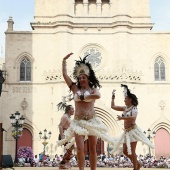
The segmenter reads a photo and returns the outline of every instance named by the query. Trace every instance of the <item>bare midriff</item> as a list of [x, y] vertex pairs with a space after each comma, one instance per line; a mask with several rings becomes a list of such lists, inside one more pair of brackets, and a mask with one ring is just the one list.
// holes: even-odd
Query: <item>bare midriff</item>
[[90, 102], [89, 102], [77, 101], [79, 102], [75, 102], [75, 117], [76, 115], [78, 116], [82, 115], [81, 116], [93, 115], [95, 113], [94, 106], [94, 101]]
[[126, 129], [131, 127], [135, 125], [136, 123], [135, 124], [136, 118], [132, 119], [134, 120], [124, 120], [124, 128]]

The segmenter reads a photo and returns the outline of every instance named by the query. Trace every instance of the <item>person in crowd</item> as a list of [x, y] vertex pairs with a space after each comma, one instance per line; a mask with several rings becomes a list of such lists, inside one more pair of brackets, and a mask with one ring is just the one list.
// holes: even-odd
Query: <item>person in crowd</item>
[[34, 162], [36, 167], [40, 166], [39, 165], [39, 160], [37, 155], [35, 155], [34, 158]]
[[106, 156], [106, 154], [104, 152], [101, 159], [102, 159], [103, 162], [105, 160]]
[[96, 78], [94, 70], [93, 71], [92, 66], [88, 60], [88, 56], [86, 56], [82, 59], [76, 61], [73, 73], [73, 76], [76, 81], [77, 82], [73, 82], [67, 73], [67, 67], [66, 60], [74, 53], [70, 53], [63, 58], [62, 67], [63, 78], [70, 89], [73, 93], [75, 106], [75, 114], [74, 119], [71, 123], [70, 127], [68, 129], [64, 134], [66, 137], [57, 144], [60, 146], [64, 143], [69, 142], [69, 144], [65, 146], [68, 148], [74, 143], [74, 137], [76, 142], [77, 150], [77, 154], [78, 164], [79, 170], [84, 170], [85, 161], [84, 146], [84, 140], [88, 139], [89, 143], [90, 157], [90, 170], [96, 170], [97, 162], [97, 155], [96, 151], [97, 137], [112, 144], [112, 141], [108, 132], [108, 128], [104, 124], [96, 115], [94, 105], [96, 100], [100, 99], [101, 95], [99, 91], [101, 86], [97, 78]]
[[26, 164], [27, 163], [31, 163], [31, 160], [28, 154], [26, 158], [25, 159]]
[[170, 157], [168, 158], [167, 159], [167, 167], [170, 168]]
[[21, 157], [19, 159], [19, 166], [24, 166], [25, 164], [25, 159], [23, 155], [21, 155]]
[[109, 161], [113, 161], [114, 159], [110, 153], [108, 160], [109, 158]]
[[77, 161], [75, 156], [75, 154], [71, 160], [71, 166], [73, 167], [77, 167]]
[[43, 153], [43, 162], [46, 162], [47, 156], [44, 151]]
[[[59, 125], [58, 124], [59, 130], [59, 140], [64, 139], [64, 131], [68, 129], [70, 125], [71, 119], [71, 117], [74, 113], [74, 109], [72, 105], [66, 105], [66, 103], [64, 102], [60, 102], [58, 105], [58, 109], [61, 110], [59, 109], [64, 109], [65, 111], [64, 115], [61, 118]], [[70, 168], [69, 162], [73, 156], [72, 152], [74, 148], [74, 145], [72, 145], [72, 147], [66, 150], [65, 154], [63, 155], [62, 160], [59, 164], [59, 168], [61, 169], [65, 168], [66, 169]]]
[[46, 162], [49, 162], [50, 161], [50, 157], [51, 156], [47, 155], [46, 160]]
[[[54, 159], [55, 159], [56, 165], [57, 165], [63, 160], [60, 160], [60, 158], [58, 154], [56, 154]], [[55, 160], [53, 160], [53, 161], [54, 161]]]
[[115, 89], [113, 90], [112, 95], [111, 108], [117, 111], [122, 111], [123, 113], [120, 117], [120, 115], [117, 116], [118, 120], [123, 120], [124, 122], [124, 131], [120, 138], [116, 141], [112, 151], [110, 152], [112, 153], [121, 145], [119, 144], [123, 144], [123, 151], [124, 155], [128, 157], [132, 162], [133, 164], [134, 170], [138, 170], [141, 168], [141, 164], [138, 160], [137, 162], [136, 150], [136, 146], [138, 141], [140, 141], [145, 144], [152, 148], [154, 148], [153, 144], [150, 141], [145, 135], [142, 131], [136, 124], [136, 120], [138, 113], [137, 104], [138, 106], [138, 100], [135, 94], [132, 94], [129, 89], [127, 85], [123, 85], [123, 84], [120, 86], [124, 87], [124, 92], [125, 96], [124, 103], [125, 101], [125, 106], [119, 106], [115, 105]]
[[44, 152], [41, 152], [39, 155], [39, 162], [41, 162], [42, 164], [43, 160]]
[[89, 160], [89, 154], [86, 154], [85, 159], [85, 160]]
[[56, 167], [58, 165], [56, 159], [54, 157], [52, 161], [51, 164], [52, 162], [52, 167]]
[[25, 165], [30, 166], [31, 166], [32, 162], [31, 158], [30, 158], [28, 154], [27, 157], [25, 159]]

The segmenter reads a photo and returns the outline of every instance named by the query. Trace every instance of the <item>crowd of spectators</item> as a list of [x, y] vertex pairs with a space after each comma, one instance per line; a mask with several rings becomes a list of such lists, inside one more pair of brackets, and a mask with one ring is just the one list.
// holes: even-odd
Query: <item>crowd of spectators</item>
[[[107, 156], [104, 154], [100, 154], [102, 155], [98, 156], [97, 167], [101, 167], [118, 168], [132, 168], [133, 166], [130, 160], [126, 156], [117, 154], [118, 155], [111, 155]], [[138, 155], [137, 158], [142, 164], [143, 166], [141, 167], [146, 168], [170, 168], [170, 157], [168, 158], [164, 158], [166, 157], [162, 156], [158, 159], [155, 158], [155, 157], [148, 154], [146, 155]], [[33, 161], [31, 162], [25, 161], [27, 160], [19, 160], [23, 162], [22, 163], [23, 167], [25, 163], [27, 166], [29, 162], [30, 165], [30, 166], [39, 167], [45, 167], [43, 166], [52, 167], [58, 167], [62, 159], [62, 155], [58, 155], [56, 154], [54, 158], [50, 158], [50, 157], [51, 156], [47, 155], [42, 156], [42, 154], [39, 154], [39, 158], [36, 154]], [[71, 159], [70, 163], [72, 167], [78, 167], [76, 156], [75, 156]], [[85, 166], [88, 167], [90, 166], [89, 160], [89, 156], [87, 154], [85, 157]]]
[[[123, 155], [116, 155], [114, 156], [110, 155], [106, 157], [105, 153], [98, 158], [98, 164], [97, 162], [98, 167], [102, 167], [119, 168], [132, 168], [133, 166], [130, 160], [130, 159]], [[170, 168], [170, 157], [168, 158], [166, 158], [162, 156], [158, 159], [155, 159], [155, 157], [148, 154], [144, 156], [142, 155], [138, 155], [137, 158], [140, 163], [141, 163], [143, 168]], [[88, 162], [87, 165], [89, 164]]]

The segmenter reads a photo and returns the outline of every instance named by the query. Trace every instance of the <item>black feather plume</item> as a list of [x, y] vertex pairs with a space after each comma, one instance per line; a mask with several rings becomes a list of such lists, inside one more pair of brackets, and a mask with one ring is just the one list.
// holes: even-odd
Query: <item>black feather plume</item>
[[61, 110], [65, 110], [67, 106], [66, 103], [61, 102], [57, 104], [58, 110], [58, 111]]

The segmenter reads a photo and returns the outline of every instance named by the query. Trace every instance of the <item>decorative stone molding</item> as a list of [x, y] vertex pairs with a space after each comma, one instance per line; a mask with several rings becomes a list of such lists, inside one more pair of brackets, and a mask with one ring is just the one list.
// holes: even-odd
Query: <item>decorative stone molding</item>
[[21, 106], [23, 110], [27, 110], [26, 109], [28, 105], [27, 101], [26, 103], [26, 99], [25, 97], [21, 103]]
[[[129, 82], [141, 82], [142, 80], [142, 76], [143, 76], [142, 72], [139, 72], [131, 70], [127, 70], [126, 68], [122, 68], [122, 70], [111, 70], [113, 71], [105, 70], [101, 70], [96, 72], [96, 76], [98, 77], [99, 81], [104, 82], [120, 82], [124, 81]], [[61, 71], [45, 71], [44, 75], [43, 75], [45, 82], [55, 82], [63, 80], [63, 79]], [[73, 80], [73, 76], [71, 71], [68, 71], [68, 74]]]
[[55, 71], [55, 70], [52, 71], [48, 70], [50, 71], [45, 71], [43, 75], [43, 77], [44, 77], [46, 82], [52, 82], [61, 81], [62, 79], [62, 74], [60, 70]]
[[165, 102], [161, 100], [159, 104], [160, 107], [162, 111], [164, 111], [165, 103]]
[[105, 71], [101, 70], [98, 72], [97, 73], [99, 80], [99, 81], [108, 82], [112, 81], [116, 82], [114, 81], [120, 82], [118, 81], [134, 82], [141, 82], [143, 74], [141, 73], [143, 72], [139, 72], [131, 70], [127, 70], [126, 68], [122, 68], [122, 70], [116, 70], [108, 71], [110, 70]]
[[84, 31], [87, 31], [88, 29], [88, 27], [84, 27]]
[[[96, 19], [100, 20], [99, 19], [97, 16], [92, 18], [93, 17], [89, 17], [89, 19], [85, 21], [88, 21], [83, 23], [80, 21], [85, 18], [81, 17], [74, 18], [74, 22], [69, 20], [72, 20], [72, 16], [66, 15], [68, 16], [60, 16], [62, 15], [54, 17], [56, 18], [54, 22], [48, 21], [50, 22], [45, 22], [39, 21], [35, 22], [31, 22], [32, 29], [44, 27], [48, 28], [52, 28], [61, 26], [65, 26], [71, 28], [83, 28], [85, 32], [86, 30], [87, 32], [87, 28], [94, 28], [98, 27], [99, 23], [95, 23], [93, 22], [97, 20]], [[106, 21], [108, 22], [100, 22], [100, 26], [103, 28], [110, 28], [107, 30], [114, 31], [112, 30], [119, 26], [125, 26], [129, 29], [138, 28], [152, 29], [153, 25], [152, 23], [136, 23], [129, 21], [131, 18], [131, 16], [127, 15], [117, 15], [113, 17], [111, 17]], [[123, 19], [119, 21], [115, 18], [123, 18]], [[100, 17], [100, 19], [104, 19], [104, 17]], [[63, 18], [63, 20], [60, 19]], [[113, 33], [112, 31], [111, 33]], [[124, 19], [125, 18], [127, 19]]]
[[97, 30], [100, 31], [101, 31], [102, 28], [101, 27], [97, 27]]

